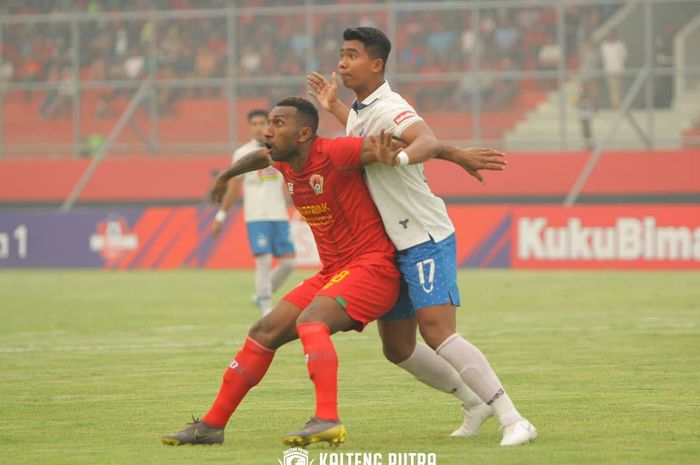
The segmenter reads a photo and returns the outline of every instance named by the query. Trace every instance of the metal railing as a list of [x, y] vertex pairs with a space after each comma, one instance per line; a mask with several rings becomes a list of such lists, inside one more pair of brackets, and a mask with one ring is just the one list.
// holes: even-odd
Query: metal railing
[[[577, 81], [594, 81], [603, 97], [607, 73], [600, 68], [581, 70], [579, 43], [590, 36], [599, 42], [611, 29], [617, 29], [631, 53], [623, 75], [625, 89], [646, 69], [650, 76], [627, 108], [642, 122], [635, 130], [623, 125], [609, 142], [614, 147], [636, 146], [671, 147], [694, 142], [693, 137], [682, 133], [692, 116], [678, 109], [673, 85], [665, 98], [657, 98], [668, 83], [700, 81], [700, 61], [697, 47], [686, 47], [682, 66], [659, 65], [654, 42], [663, 35], [666, 22], [673, 20], [679, 30], [700, 12], [699, 2], [652, 0], [625, 1], [541, 0], [535, 5], [515, 0], [420, 2], [377, 2], [347, 5], [321, 4], [309, 0], [289, 6], [187, 10], [4, 16], [0, 18], [0, 41], [20, 50], [29, 42], [49, 37], [69, 72], [62, 77], [38, 75], [28, 79], [26, 61], [0, 56], [2, 66], [14, 59], [14, 77], [0, 82], [0, 155], [62, 154], [104, 156], [103, 146], [91, 147], [90, 135], [103, 139], [112, 131], [123, 108], [146, 78], [154, 95], [133, 111], [130, 125], [110, 139], [110, 153], [227, 153], [248, 135], [240, 130], [243, 110], [254, 104], [268, 104], [286, 93], [304, 94], [306, 72], [316, 69], [329, 75], [334, 68], [343, 28], [368, 22], [385, 30], [395, 47], [388, 62], [388, 78], [395, 89], [408, 96], [429, 119], [438, 114], [463, 115], [464, 131], [452, 130], [444, 137], [462, 143], [499, 146], [521, 150], [581, 149], [582, 140], [577, 127], [579, 115], [571, 92], [578, 91]], [[169, 56], [168, 34], [178, 34], [219, 53], [213, 73], [201, 74], [208, 54], [195, 52], [187, 63]], [[100, 41], [107, 37], [108, 66], [121, 67], [132, 50], [144, 58], [139, 77], [127, 78], [111, 72], [97, 73]], [[202, 118], [199, 108], [215, 108], [220, 123], [198, 138], [173, 138], [177, 121], [186, 129], [188, 119]], [[550, 37], [560, 50], [558, 60], [542, 68], [536, 58]], [[610, 108], [602, 97], [595, 118], [606, 127], [622, 109]], [[496, 32], [512, 25], [519, 34], [519, 42], [504, 51], [495, 43], [508, 38]], [[446, 60], [431, 64], [441, 40], [451, 40]], [[568, 12], [576, 6], [585, 18], [599, 16], [588, 28]], [[247, 73], [244, 58], [251, 48], [258, 61]], [[94, 102], [115, 106], [111, 114], [99, 116]], [[410, 54], [428, 48], [414, 66]], [[127, 31], [126, 50], [119, 32], [111, 33], [110, 28]], [[53, 96], [45, 115], [39, 113], [49, 96]], [[698, 94], [684, 85], [685, 95], [695, 99]], [[187, 101], [191, 113], [176, 112]], [[278, 48], [266, 58], [269, 43]], [[207, 107], [196, 102], [216, 102]], [[676, 129], [667, 127], [672, 119]]]

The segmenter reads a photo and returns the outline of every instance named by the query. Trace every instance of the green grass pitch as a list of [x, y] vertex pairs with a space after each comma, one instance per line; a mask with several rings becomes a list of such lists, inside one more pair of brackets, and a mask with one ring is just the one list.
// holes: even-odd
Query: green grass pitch
[[[507, 449], [499, 447], [498, 421], [490, 420], [477, 438], [449, 438], [449, 433], [461, 423], [461, 412], [455, 398], [429, 389], [383, 359], [375, 325], [362, 332], [335, 336], [339, 359], [340, 413], [348, 429], [348, 440], [339, 452], [435, 452], [440, 465], [559, 464], [700, 464], [700, 274], [696, 272], [556, 272], [462, 271], [459, 276], [463, 303], [458, 315], [459, 331], [484, 351], [522, 412], [537, 425], [541, 436], [533, 444]], [[266, 378], [244, 401], [227, 428], [225, 445], [209, 447], [167, 447], [160, 444], [159, 435], [181, 429], [191, 414], [204, 414], [217, 392], [221, 376], [258, 314], [251, 302], [252, 272], [182, 271], [167, 272], [5, 271], [0, 272], [0, 464], [217, 464], [275, 465], [282, 456], [281, 436], [303, 424], [313, 412], [313, 390], [306, 372], [298, 341], [280, 349]], [[310, 456], [318, 465], [318, 454], [330, 449], [312, 446]], [[288, 287], [309, 273], [295, 272]]]

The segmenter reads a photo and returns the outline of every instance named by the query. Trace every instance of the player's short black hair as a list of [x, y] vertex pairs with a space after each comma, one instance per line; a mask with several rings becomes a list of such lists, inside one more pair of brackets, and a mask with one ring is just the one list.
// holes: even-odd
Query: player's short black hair
[[314, 135], [315, 135], [318, 129], [319, 121], [319, 116], [318, 111], [311, 101], [304, 98], [291, 96], [282, 99], [277, 102], [276, 106], [284, 106], [296, 108], [298, 113], [304, 121], [312, 130]]
[[374, 58], [380, 58], [383, 62], [384, 70], [391, 50], [391, 42], [381, 30], [371, 27], [353, 27], [346, 29], [343, 33], [343, 38], [345, 41], [356, 40], [362, 42], [370, 55]]
[[257, 108], [250, 111], [247, 115], [247, 121], [250, 122], [254, 118], [258, 116], [261, 116], [267, 119], [268, 113], [268, 111], [261, 109]]

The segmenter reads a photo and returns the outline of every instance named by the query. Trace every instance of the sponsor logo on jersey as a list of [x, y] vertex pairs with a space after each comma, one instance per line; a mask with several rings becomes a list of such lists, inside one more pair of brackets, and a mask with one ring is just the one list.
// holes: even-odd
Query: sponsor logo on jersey
[[322, 176], [318, 174], [313, 174], [309, 179], [309, 183], [312, 188], [317, 195], [319, 195], [323, 193], [323, 188], [324, 180], [323, 176]]
[[327, 202], [320, 203], [322, 204], [300, 205], [297, 206], [297, 210], [305, 220], [307, 225], [313, 228], [314, 227], [329, 225], [333, 223], [333, 214]]
[[405, 110], [400, 113], [396, 116], [395, 116], [393, 120], [396, 125], [400, 125], [403, 122], [417, 115], [416, 114], [415, 112], [410, 110]]

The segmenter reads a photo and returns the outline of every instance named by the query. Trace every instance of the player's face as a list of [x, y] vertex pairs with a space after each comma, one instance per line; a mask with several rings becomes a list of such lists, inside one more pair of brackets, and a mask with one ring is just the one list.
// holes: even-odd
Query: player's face
[[265, 139], [265, 132], [267, 124], [267, 118], [261, 115], [259, 116], [255, 116], [249, 121], [249, 125], [253, 138], [260, 143], [264, 143]]
[[381, 59], [370, 56], [362, 42], [357, 40], [344, 41], [340, 54], [340, 59], [338, 65], [338, 73], [345, 87], [352, 89], [365, 86], [370, 79], [377, 73], [382, 73], [383, 63]]
[[265, 146], [270, 150], [272, 159], [276, 161], [287, 161], [292, 157], [298, 153], [299, 139], [299, 125], [296, 117], [297, 109], [293, 107], [274, 107], [268, 116], [268, 123], [266, 127], [264, 135], [265, 139]]

